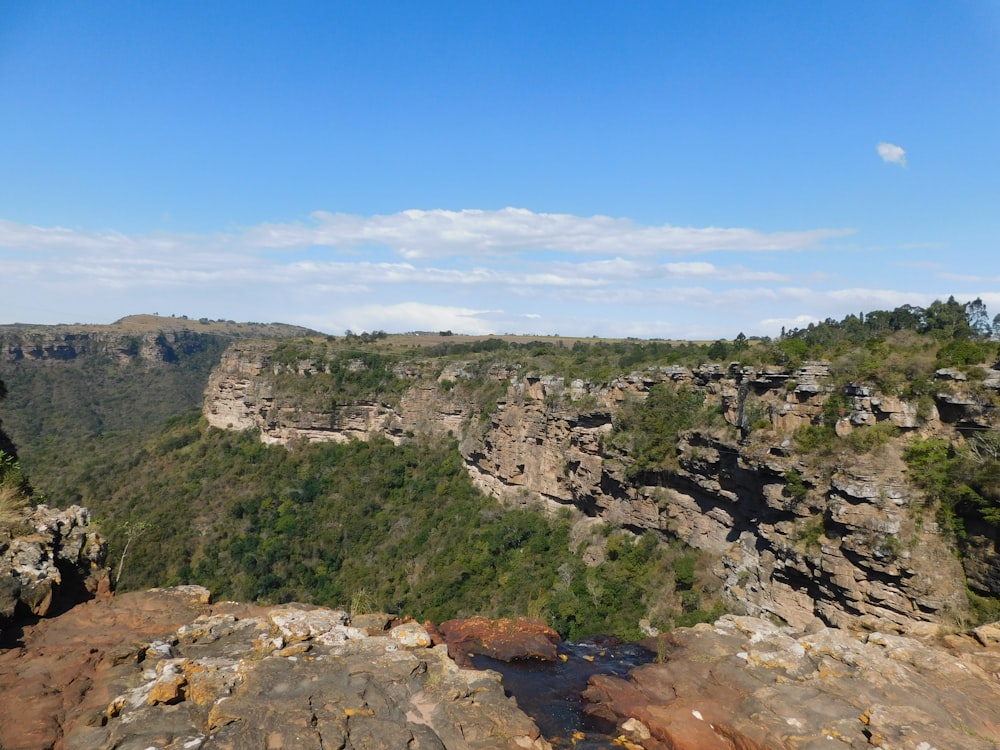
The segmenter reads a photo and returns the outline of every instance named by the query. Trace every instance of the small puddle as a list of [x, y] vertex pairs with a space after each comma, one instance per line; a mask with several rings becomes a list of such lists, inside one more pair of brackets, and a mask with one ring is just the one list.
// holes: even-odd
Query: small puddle
[[560, 644], [558, 661], [524, 660], [508, 663], [481, 656], [472, 657], [476, 669], [491, 669], [501, 674], [506, 692], [517, 700], [519, 707], [535, 720], [543, 735], [556, 748], [577, 748], [581, 750], [596, 750], [621, 747], [614, 743], [616, 726], [583, 714], [584, 703], [580, 695], [586, 688], [588, 679], [594, 674], [608, 674], [625, 678], [631, 669], [652, 661], [656, 655], [638, 644], [596, 639], [592, 641]]

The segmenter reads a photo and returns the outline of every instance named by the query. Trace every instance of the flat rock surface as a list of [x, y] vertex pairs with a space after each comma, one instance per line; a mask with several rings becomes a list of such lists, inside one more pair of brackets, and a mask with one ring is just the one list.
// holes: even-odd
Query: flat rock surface
[[924, 640], [875, 632], [863, 634], [828, 628], [807, 634], [757, 618], [724, 616], [716, 624], [678, 630], [647, 643], [658, 651], [659, 661], [633, 669], [628, 680], [604, 676], [592, 677], [585, 695], [591, 713], [617, 722], [627, 743], [650, 750], [781, 750], [850, 747], [901, 750], [993, 750], [1000, 746], [1000, 648], [993, 644], [989, 627], [966, 636], [947, 636]]
[[109, 601], [93, 601], [10, 634], [0, 657], [0, 745], [6, 750], [49, 748], [94, 750], [98, 748], [192, 750], [199, 748], [377, 748], [394, 749], [549, 748], [535, 725], [505, 694], [496, 673], [459, 670], [442, 646], [430, 647], [430, 638], [411, 622], [377, 635], [350, 625], [347, 613], [299, 604], [265, 608], [229, 603], [210, 605], [205, 589], [185, 588], [120, 595]]

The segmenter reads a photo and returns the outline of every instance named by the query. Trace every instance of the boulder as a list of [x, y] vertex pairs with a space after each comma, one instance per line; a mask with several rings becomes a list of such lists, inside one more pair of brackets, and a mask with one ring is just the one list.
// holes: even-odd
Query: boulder
[[446, 621], [438, 626], [447, 646], [449, 655], [460, 665], [467, 666], [471, 664], [469, 658], [474, 655], [482, 655], [506, 662], [522, 659], [539, 659], [553, 662], [557, 657], [557, 647], [561, 639], [558, 633], [541, 620], [533, 618], [515, 618], [491, 620], [483, 616]]
[[0, 631], [12, 624], [19, 614], [44, 616], [95, 596], [110, 596], [110, 575], [105, 563], [107, 551], [106, 541], [90, 527], [90, 511], [75, 505], [63, 510], [39, 505], [33, 508], [25, 508], [19, 515], [0, 526]]

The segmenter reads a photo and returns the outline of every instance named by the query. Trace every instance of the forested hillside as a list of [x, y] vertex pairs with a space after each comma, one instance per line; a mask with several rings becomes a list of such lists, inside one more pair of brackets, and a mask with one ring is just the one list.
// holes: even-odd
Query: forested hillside
[[200, 407], [205, 381], [221, 355], [234, 340], [308, 334], [308, 329], [280, 324], [240, 324], [229, 321], [199, 321], [143, 315], [129, 317], [108, 326], [36, 326], [23, 324], [0, 326], [0, 378], [7, 383], [8, 399], [4, 405], [5, 426], [19, 447], [25, 469], [32, 477], [35, 490], [60, 506], [81, 500], [91, 476], [105, 471], [142, 440], [156, 432], [169, 418]]
[[[105, 526], [118, 540], [120, 587], [128, 589], [198, 581], [223, 597], [274, 602], [295, 601], [383, 609], [441, 622], [456, 616], [530, 614], [542, 616], [571, 636], [608, 632], [638, 636], [637, 623], [654, 606], [664, 620], [685, 624], [715, 615], [684, 594], [695, 586], [694, 558], [679, 548], [659, 546], [652, 535], [636, 544], [631, 536], [604, 526], [583, 533], [567, 514], [551, 519], [536, 509], [502, 507], [473, 487], [454, 443], [415, 441], [396, 447], [385, 439], [282, 447], [262, 445], [255, 434], [210, 429], [195, 414], [178, 420], [134, 456], [131, 469], [111, 475], [95, 485], [92, 504], [105, 514]], [[607, 548], [602, 562], [588, 568], [577, 550], [598, 541]]]

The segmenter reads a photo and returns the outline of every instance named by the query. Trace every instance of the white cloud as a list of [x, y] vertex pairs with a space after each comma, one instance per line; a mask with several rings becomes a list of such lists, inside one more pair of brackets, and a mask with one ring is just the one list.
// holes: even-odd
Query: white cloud
[[[843, 287], [844, 258], [821, 252], [823, 232], [761, 234], [750, 230], [692, 230], [637, 225], [629, 220], [544, 214], [508, 208], [503, 211], [413, 211], [385, 216], [315, 219], [308, 225], [264, 225], [236, 232], [212, 234], [127, 235], [120, 232], [38, 227], [0, 220], [0, 277], [4, 282], [2, 316], [34, 322], [107, 322], [131, 313], [160, 311], [198, 317], [292, 322], [336, 334], [346, 330], [451, 330], [464, 333], [530, 332], [588, 336], [649, 336], [706, 339], [731, 338], [741, 329], [748, 335], [776, 335], [782, 326], [904, 304], [926, 305], [958, 290], [937, 288], [941, 283], [988, 288], [993, 274], [930, 283], [932, 293]], [[727, 246], [745, 250], [788, 244], [783, 249], [804, 248], [807, 240], [818, 244], [816, 252], [800, 259], [783, 255], [779, 267], [770, 255], [740, 255], [749, 265], [728, 264], [720, 254], [709, 262], [698, 255], [718, 240], [720, 248], [735, 238], [750, 238]], [[899, 260], [886, 253], [865, 258], [866, 278], [892, 278], [902, 289], [926, 287], [900, 278]], [[672, 235], [694, 243], [687, 256], [656, 242]], [[353, 242], [332, 252], [316, 243]], [[391, 253], [362, 243], [383, 242]], [[921, 264], [920, 256], [907, 254], [908, 263]], [[822, 263], [838, 272], [824, 276]]]
[[765, 330], [780, 332], [781, 328], [790, 331], [799, 328], [806, 328], [809, 324], [819, 322], [820, 319], [812, 316], [804, 315], [782, 318], [767, 318], [759, 322]]
[[710, 263], [700, 262], [665, 263], [663, 268], [669, 276], [679, 278], [693, 278], [743, 282], [756, 281], [787, 281], [788, 277], [783, 274], [767, 271], [753, 271], [740, 266], [736, 266], [724, 269]]
[[509, 208], [495, 211], [473, 210], [409, 210], [387, 215], [362, 216], [313, 212], [310, 223], [263, 224], [237, 232], [200, 235], [165, 234], [129, 236], [118, 232], [95, 232], [58, 227], [46, 228], [0, 220], [0, 247], [23, 250], [133, 253], [175, 261], [178, 254], [219, 253], [241, 256], [256, 250], [276, 249], [385, 247], [408, 260], [461, 256], [474, 257], [543, 252], [610, 255], [619, 263], [629, 256], [679, 255], [721, 251], [750, 252], [803, 250], [818, 247], [824, 240], [849, 234], [854, 230], [820, 229], [801, 231], [764, 232], [748, 228], [646, 226], [623, 218], [537, 213], [525, 209]]
[[[499, 314], [501, 310], [480, 310], [469, 308], [430, 304], [411, 301], [387, 305], [377, 304], [363, 305], [342, 310], [335, 318], [343, 321], [344, 328], [357, 331], [386, 330], [395, 332], [452, 330], [465, 333], [481, 335], [497, 332], [495, 324], [485, 316]], [[327, 326], [326, 330], [335, 330], [335, 326]]]
[[713, 276], [716, 272], [716, 268], [713, 264], [704, 262], [681, 262], [677, 263], [667, 263], [664, 267], [669, 273], [679, 276]]
[[877, 151], [879, 155], [885, 163], [891, 163], [905, 167], [907, 163], [906, 151], [898, 145], [886, 142], [879, 142], [877, 145]]
[[474, 254], [487, 255], [546, 251], [633, 256], [734, 251], [744, 252], [801, 250], [814, 247], [824, 240], [847, 234], [852, 230], [821, 229], [769, 233], [747, 228], [645, 226], [624, 218], [537, 213], [524, 209], [510, 207], [500, 210], [409, 210], [394, 214], [367, 217], [318, 211], [311, 214], [312, 224], [266, 224], [248, 230], [241, 239], [246, 244], [259, 247], [284, 248], [311, 246], [348, 247], [366, 245], [387, 247], [408, 259]]
[[939, 278], [970, 283], [984, 283], [995, 284], [1000, 283], [1000, 276], [992, 275], [966, 274], [944, 273], [939, 273]]

